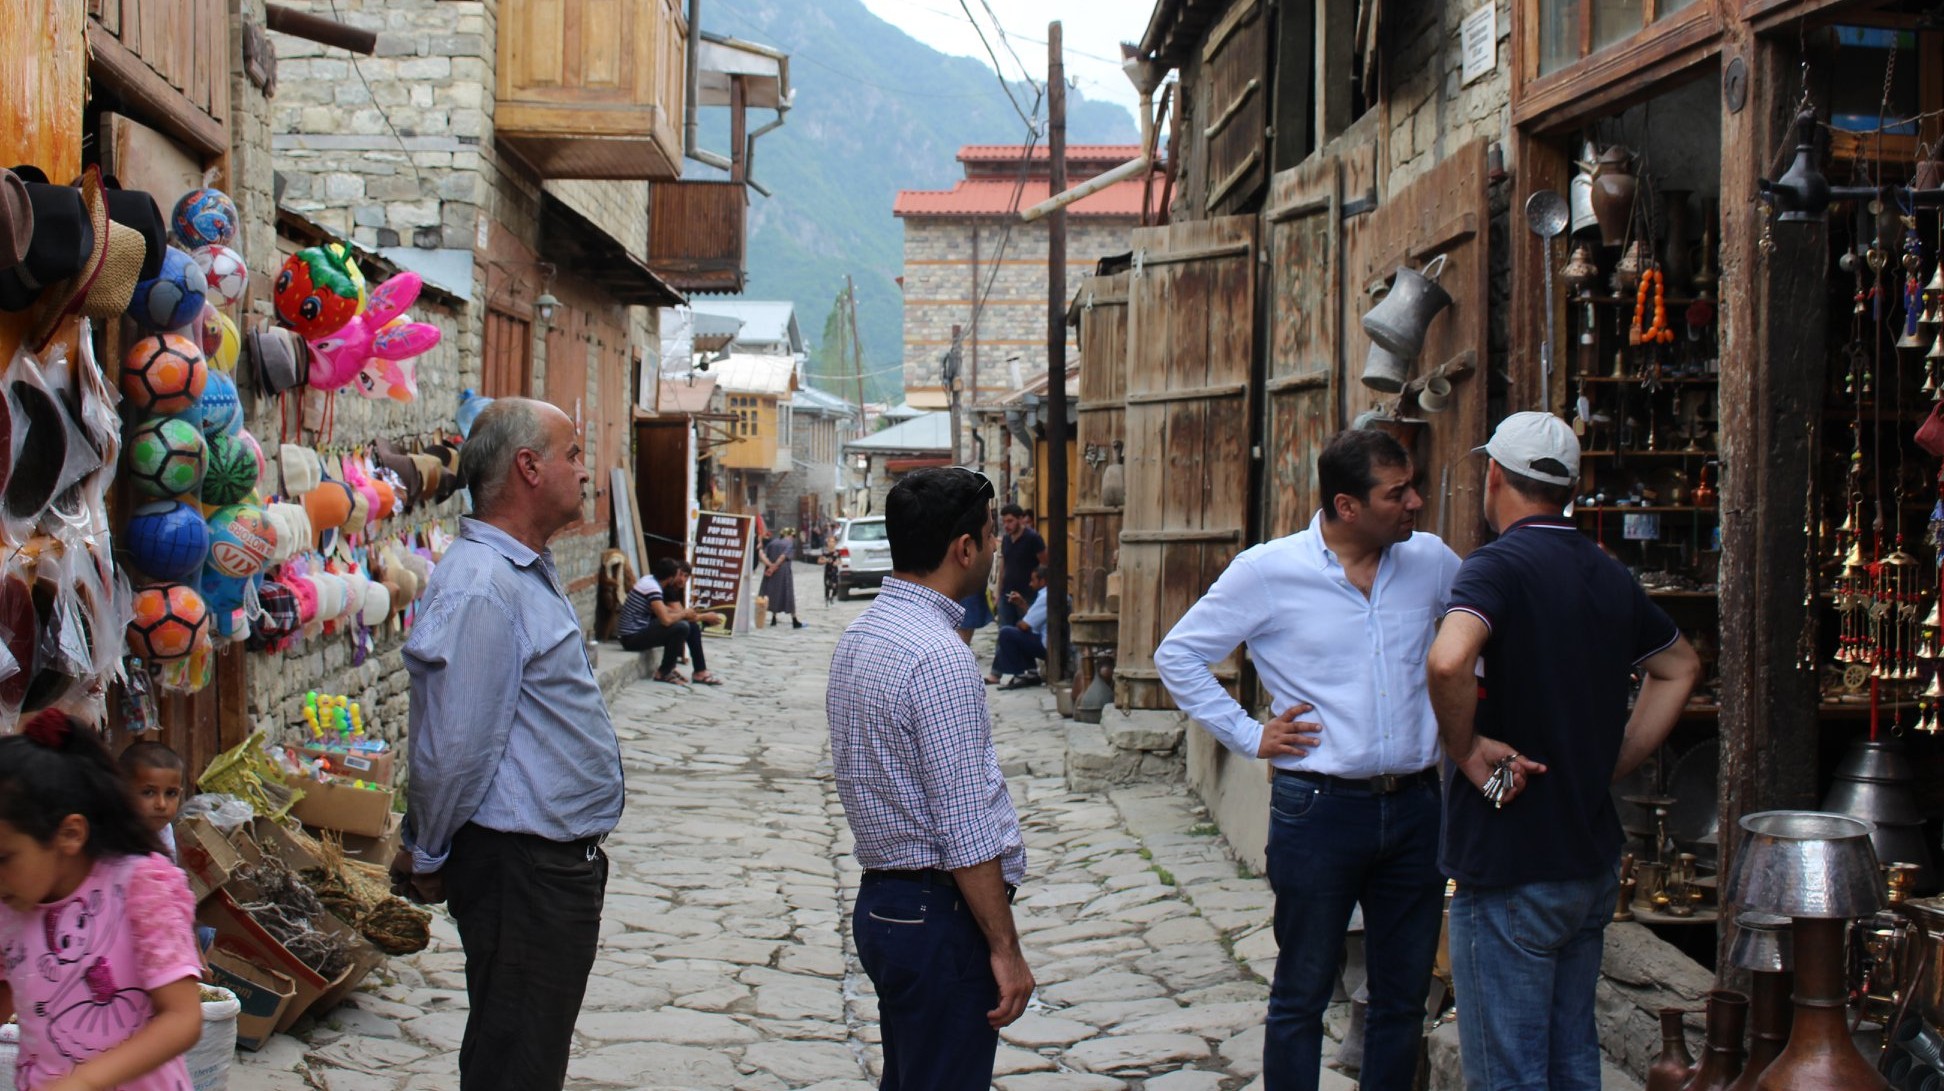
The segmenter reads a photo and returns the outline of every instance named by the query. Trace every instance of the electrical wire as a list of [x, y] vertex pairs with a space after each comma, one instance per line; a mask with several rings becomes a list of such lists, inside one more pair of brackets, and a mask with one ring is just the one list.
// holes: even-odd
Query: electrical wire
[[[374, 110], [378, 113], [398, 145], [398, 149], [412, 173], [414, 184], [423, 187], [423, 180], [419, 175], [413, 155], [386, 111], [378, 101], [376, 95], [361, 69], [356, 52], [349, 56], [350, 67], [363, 86]], [[338, 10], [337, 0], [329, 0], [333, 18], [340, 22], [344, 21]]]
[[[1043, 98], [1044, 90], [1028, 73], [1027, 84], [1034, 89], [1036, 96], [1035, 106], [1030, 114], [1021, 107], [1010, 82], [1005, 77], [1001, 63], [982, 27], [974, 20], [973, 27], [992, 62], [995, 76], [999, 81], [1013, 107], [1030, 131], [1037, 135], [1037, 125], [1038, 99]], [[968, 20], [973, 19], [968, 0], [960, 0], [961, 7], [965, 10]], [[1004, 36], [1002, 28], [999, 32], [1003, 42]], [[1008, 42], [1007, 51], [1012, 51]], [[1018, 60], [1016, 52], [1013, 57]]]
[[756, 24], [752, 18], [721, 0], [715, 0], [712, 8], [728, 12], [744, 27], [753, 33], [768, 40], [774, 47], [789, 55], [793, 61], [800, 59], [836, 75], [852, 83], [895, 94], [901, 97], [941, 100], [990, 100], [990, 91], [962, 94], [946, 94], [913, 90], [902, 87], [889, 86], [860, 78], [850, 70], [827, 62], [777, 39], [771, 31]]

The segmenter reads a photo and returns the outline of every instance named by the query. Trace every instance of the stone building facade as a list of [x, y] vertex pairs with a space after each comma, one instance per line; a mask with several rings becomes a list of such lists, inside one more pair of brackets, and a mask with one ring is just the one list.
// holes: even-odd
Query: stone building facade
[[856, 411], [849, 402], [807, 386], [794, 391], [789, 408], [791, 419], [791, 470], [773, 479], [771, 491], [773, 509], [784, 526], [805, 527], [812, 519], [840, 518], [839, 503], [845, 471], [840, 461], [843, 445], [855, 436]]
[[[904, 225], [904, 364], [907, 401], [918, 408], [943, 408], [949, 405], [941, 359], [953, 345], [952, 326], [961, 326], [959, 375], [964, 406], [993, 399], [1047, 372], [1047, 222], [1020, 223], [1015, 212], [1045, 200], [1049, 191], [1048, 160], [1041, 146], [1021, 177], [1022, 146], [974, 146], [959, 151], [968, 176], [948, 191], [901, 191], [893, 209]], [[1129, 250], [1132, 230], [1140, 224], [1144, 185], [1137, 179], [1114, 184], [1068, 208], [1067, 279], [1070, 289], [1102, 258]], [[1069, 185], [1075, 185], [1139, 155], [1134, 145], [1083, 145], [1068, 148]], [[1069, 364], [1078, 360], [1069, 341]]]
[[[420, 398], [407, 406], [339, 393], [328, 444], [349, 449], [382, 438], [408, 442], [451, 429], [462, 390], [531, 396], [552, 402], [582, 422], [590, 480], [582, 522], [554, 539], [555, 562], [588, 632], [594, 627], [598, 560], [611, 541], [611, 470], [633, 477], [631, 415], [642, 375], [658, 371], [657, 309], [623, 302], [558, 249], [563, 221], [580, 231], [577, 247], [608, 247], [619, 260], [647, 258], [648, 183], [547, 180], [493, 140], [499, 0], [294, 0], [291, 6], [379, 33], [375, 55], [358, 57], [288, 35], [272, 36], [278, 59], [276, 97], [239, 105], [238, 126], [254, 126], [263, 151], [237, 158], [239, 199], [259, 202], [243, 216], [252, 226], [276, 223], [269, 196], [275, 186], [287, 213], [358, 246], [367, 273], [403, 267], [424, 274], [428, 287], [412, 315], [441, 326], [444, 341], [419, 363]], [[361, 658], [344, 634], [309, 640], [279, 657], [252, 656], [252, 715], [276, 725], [295, 721], [304, 691], [344, 692], [360, 700], [384, 734], [403, 737], [406, 678], [398, 652], [404, 633], [387, 630]], [[251, 243], [252, 270], [267, 284], [281, 255], [274, 239]], [[265, 438], [280, 435], [274, 402], [251, 405], [250, 427]], [[455, 499], [425, 515], [455, 533], [462, 500]], [[559, 300], [550, 322], [535, 305], [544, 292]], [[261, 16], [262, 0], [243, 0], [245, 18]], [[489, 368], [487, 361], [511, 358], [520, 366]], [[310, 404], [306, 418], [321, 423], [320, 405]]]
[[1449, 152], [1480, 138], [1510, 145], [1511, 0], [1495, 0], [1495, 69], [1470, 84], [1463, 83], [1462, 23], [1476, 6], [1408, 0], [1386, 16], [1397, 29], [1395, 51], [1386, 59], [1386, 71], [1392, 75], [1385, 106], [1388, 138], [1382, 145], [1386, 192], [1395, 192], [1443, 160]]

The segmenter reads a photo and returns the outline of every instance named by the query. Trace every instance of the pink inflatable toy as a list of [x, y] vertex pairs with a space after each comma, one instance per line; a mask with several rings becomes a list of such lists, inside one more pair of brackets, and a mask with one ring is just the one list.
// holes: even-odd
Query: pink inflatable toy
[[309, 385], [319, 390], [332, 390], [351, 384], [372, 357], [394, 361], [418, 355], [438, 344], [441, 334], [437, 327], [422, 323], [407, 323], [397, 330], [387, 329], [416, 299], [423, 285], [417, 273], [405, 272], [390, 278], [371, 292], [366, 308], [333, 335], [310, 342], [315, 354], [309, 371]]

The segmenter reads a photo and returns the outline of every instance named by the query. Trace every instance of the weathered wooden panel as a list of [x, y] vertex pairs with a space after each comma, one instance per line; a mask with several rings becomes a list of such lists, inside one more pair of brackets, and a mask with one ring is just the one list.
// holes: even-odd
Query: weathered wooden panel
[[138, 5], [126, 0], [107, 0], [92, 10], [97, 26], [154, 74], [158, 88], [169, 88], [187, 105], [219, 125], [226, 123], [229, 111], [229, 21], [227, 0], [142, 0]]
[[1264, 0], [1237, 0], [1211, 31], [1202, 46], [1203, 110], [1194, 120], [1197, 128], [1191, 138], [1207, 143], [1207, 190], [1202, 209], [1211, 214], [1234, 212], [1248, 205], [1267, 177], [1269, 76], [1269, 17]]
[[[1127, 498], [1121, 540], [1122, 595], [1115, 686], [1117, 707], [1166, 708], [1170, 701], [1153, 670], [1153, 653], [1160, 640], [1243, 546], [1248, 510], [1250, 381], [1254, 354], [1255, 218], [1227, 217], [1135, 231], [1135, 260], [1129, 276], [1125, 429]], [[1217, 668], [1216, 675], [1233, 688], [1239, 673], [1233, 656]]]
[[1127, 361], [1127, 297], [1129, 274], [1084, 278], [1074, 300], [1080, 357], [1078, 435], [1083, 469], [1078, 470], [1075, 515], [1077, 532], [1073, 614], [1070, 620], [1073, 644], [1080, 645], [1115, 645], [1118, 639], [1117, 603], [1109, 595], [1110, 575], [1117, 567], [1123, 496], [1110, 505], [1102, 494], [1104, 481], [1116, 466], [1125, 449], [1124, 401]]
[[747, 192], [743, 183], [734, 181], [684, 181], [651, 185], [647, 264], [674, 288], [686, 292], [739, 294], [745, 285]]
[[532, 164], [543, 177], [674, 180], [680, 176], [686, 23], [678, 0], [504, 0], [500, 8], [495, 136]]
[[[1418, 529], [1438, 532], [1461, 556], [1485, 540], [1489, 531], [1482, 519], [1483, 466], [1469, 452], [1488, 438], [1487, 386], [1482, 365], [1488, 359], [1490, 264], [1484, 141], [1473, 141], [1400, 191], [1389, 195], [1375, 212], [1345, 224], [1342, 340], [1344, 420], [1351, 420], [1368, 408], [1420, 423], [1406, 424], [1426, 505], [1418, 517]], [[1374, 391], [1357, 382], [1370, 344], [1361, 327], [1361, 316], [1371, 305], [1370, 287], [1382, 284], [1401, 264], [1419, 268], [1441, 253], [1447, 261], [1438, 283], [1453, 297], [1453, 305], [1432, 320], [1403, 398]], [[1453, 393], [1446, 412], [1423, 414], [1415, 404], [1416, 391], [1426, 376], [1442, 370], [1452, 381]]]

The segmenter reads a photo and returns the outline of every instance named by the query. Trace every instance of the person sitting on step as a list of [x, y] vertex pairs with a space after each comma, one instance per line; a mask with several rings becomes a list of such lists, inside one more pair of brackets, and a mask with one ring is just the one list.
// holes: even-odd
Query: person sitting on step
[[642, 577], [631, 589], [623, 605], [617, 637], [624, 650], [641, 651], [662, 648], [661, 664], [653, 676], [656, 681], [680, 684], [688, 682], [675, 667], [677, 659], [685, 645], [695, 666], [694, 682], [707, 685], [721, 685], [721, 679], [706, 668], [701, 631], [704, 624], [723, 624], [721, 614], [700, 612], [689, 606], [669, 603], [667, 594], [680, 589], [687, 579], [686, 565], [674, 558], [662, 557], [653, 562], [652, 575]]
[[1038, 565], [1031, 573], [1028, 588], [1033, 594], [1031, 604], [1017, 591], [1010, 593], [1009, 600], [1015, 609], [1025, 612], [1017, 623], [999, 628], [992, 672], [986, 679], [987, 684], [997, 684], [1005, 674], [1015, 676], [1004, 688], [1019, 688], [1043, 684], [1036, 663], [1047, 655], [1045, 643], [1048, 622], [1047, 583], [1049, 575], [1048, 565]]

